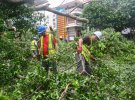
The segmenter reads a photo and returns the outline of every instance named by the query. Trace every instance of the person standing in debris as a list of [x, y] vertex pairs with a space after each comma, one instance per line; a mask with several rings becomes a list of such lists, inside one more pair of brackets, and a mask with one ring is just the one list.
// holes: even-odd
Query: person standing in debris
[[38, 47], [38, 37], [33, 37], [33, 39], [31, 43], [31, 49], [33, 57], [33, 58], [37, 58], [39, 54]]
[[51, 35], [52, 28], [51, 27], [49, 32], [47, 32], [47, 26], [41, 25], [40, 24], [37, 28], [37, 31], [40, 38], [40, 54], [42, 57], [42, 66], [45, 67], [47, 74], [48, 77], [49, 67], [53, 67], [53, 70], [55, 74], [57, 72], [56, 63], [54, 59], [49, 59], [50, 55], [52, 58], [54, 53], [55, 54], [57, 50], [57, 42], [55, 37], [52, 33]]
[[62, 41], [63, 41], [63, 37], [61, 36], [58, 38]]
[[97, 32], [94, 32], [94, 34], [90, 36], [86, 36], [82, 38], [79, 39], [77, 47], [77, 53], [76, 57], [77, 63], [77, 71], [78, 71], [82, 74], [91, 74], [91, 68], [88, 66], [90, 66], [89, 62], [90, 64], [90, 60], [95, 61], [95, 59], [91, 53], [90, 52], [88, 48], [88, 46], [90, 46], [93, 41], [96, 41], [100, 39], [102, 35], [103, 34], [99, 31], [95, 31]]

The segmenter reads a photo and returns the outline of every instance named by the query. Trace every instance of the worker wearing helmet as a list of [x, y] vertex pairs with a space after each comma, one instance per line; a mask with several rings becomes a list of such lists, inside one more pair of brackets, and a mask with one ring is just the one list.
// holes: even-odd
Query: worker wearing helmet
[[33, 37], [33, 39], [31, 43], [31, 49], [33, 57], [33, 58], [37, 58], [38, 54], [39, 56], [38, 47], [38, 37]]
[[[80, 38], [78, 42], [77, 51], [76, 59], [78, 64], [77, 65], [77, 71], [82, 72], [80, 73], [90, 74], [91, 73], [91, 69], [89, 68], [89, 64], [90, 60], [95, 61], [95, 59], [91, 53], [90, 52], [88, 48], [88, 46], [90, 46], [93, 41], [96, 41], [100, 39], [102, 35], [103, 34], [99, 31], [94, 32], [91, 36], [85, 36], [84, 38]], [[83, 68], [80, 67], [81, 65], [82, 67]]]
[[48, 30], [47, 26], [41, 25], [40, 24], [37, 28], [37, 31], [40, 38], [40, 55], [41, 55], [43, 59], [42, 60], [42, 66], [45, 67], [46, 71], [47, 71], [47, 75], [48, 75], [49, 69], [49, 67], [53, 67], [53, 70], [56, 74], [57, 69], [56, 71], [56, 63], [54, 59], [51, 59], [50, 61], [49, 57], [54, 55], [57, 50], [57, 42], [55, 37], [52, 33], [51, 35], [52, 32], [48, 32]]
[[61, 35], [59, 38], [62, 42], [63, 38]]

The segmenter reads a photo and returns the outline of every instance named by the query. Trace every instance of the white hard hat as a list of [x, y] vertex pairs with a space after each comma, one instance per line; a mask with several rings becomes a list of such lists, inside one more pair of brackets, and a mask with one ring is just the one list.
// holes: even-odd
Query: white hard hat
[[129, 29], [131, 28], [127, 28], [127, 29], [122, 30], [122, 34], [129, 34], [131, 30]]
[[94, 32], [94, 33], [98, 38], [99, 40], [101, 38], [102, 34], [102, 32], [98, 31]]
[[13, 26], [12, 29], [13, 27], [14, 31], [16, 31], [16, 27]]
[[63, 36], [60, 36], [60, 38], [63, 38]]

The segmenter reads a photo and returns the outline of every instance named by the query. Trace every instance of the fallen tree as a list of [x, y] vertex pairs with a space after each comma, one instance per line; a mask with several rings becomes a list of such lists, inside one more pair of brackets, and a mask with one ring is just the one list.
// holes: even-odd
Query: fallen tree
[[47, 4], [42, 4], [44, 5], [41, 5], [33, 7], [34, 10], [37, 11], [44, 10], [54, 13], [58, 15], [69, 17], [76, 20], [83, 22], [86, 22], [87, 24], [88, 20], [89, 19], [83, 18], [82, 18], [75, 16], [72, 14], [68, 14], [60, 12], [57, 11], [47, 6], [45, 5]]

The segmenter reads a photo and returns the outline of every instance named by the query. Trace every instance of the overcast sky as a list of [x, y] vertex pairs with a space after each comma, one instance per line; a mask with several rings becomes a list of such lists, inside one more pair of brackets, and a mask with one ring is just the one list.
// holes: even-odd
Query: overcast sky
[[58, 6], [62, 1], [63, 3], [63, 0], [48, 0], [50, 4], [50, 7], [56, 6], [54, 7]]
[[49, 0], [48, 0], [50, 4], [50, 7], [54, 7], [58, 6], [64, 1], [64, 3], [69, 2], [74, 0]]

